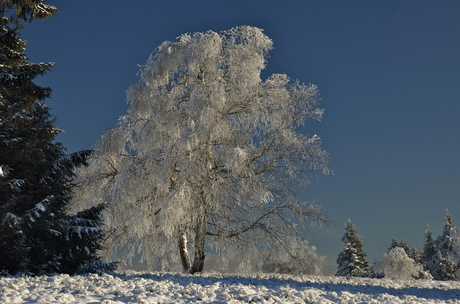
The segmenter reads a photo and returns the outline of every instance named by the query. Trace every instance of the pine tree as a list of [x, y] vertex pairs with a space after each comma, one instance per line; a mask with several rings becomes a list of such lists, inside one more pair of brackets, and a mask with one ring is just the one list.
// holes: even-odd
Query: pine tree
[[342, 240], [345, 243], [343, 251], [339, 255], [337, 261], [338, 269], [335, 276], [357, 276], [364, 273], [368, 271], [369, 265], [366, 259], [366, 255], [362, 248], [362, 243], [359, 235], [357, 235], [355, 226], [349, 221], [346, 226], [346, 231]]
[[[66, 156], [63, 144], [54, 142], [56, 136], [62, 131], [54, 127], [55, 120], [42, 102], [51, 95], [51, 88], [37, 86], [33, 81], [37, 76], [45, 74], [54, 64], [50, 63], [41, 63], [37, 64], [29, 62], [24, 52], [27, 43], [21, 39], [18, 29], [24, 29], [20, 21], [27, 22], [50, 17], [58, 10], [54, 7], [47, 5], [41, 0], [12, 0], [0, 2], [1, 27], [0, 70], [0, 255], [0, 270], [7, 271], [12, 274], [20, 271], [35, 274], [61, 272], [65, 267], [63, 261], [67, 262], [65, 248], [73, 247], [78, 238], [68, 239], [63, 238], [64, 232], [68, 230], [72, 223], [72, 218], [67, 213], [72, 187], [70, 182], [74, 175], [74, 168], [85, 163], [92, 151], [82, 151]], [[91, 261], [92, 257], [87, 257], [83, 261]]]

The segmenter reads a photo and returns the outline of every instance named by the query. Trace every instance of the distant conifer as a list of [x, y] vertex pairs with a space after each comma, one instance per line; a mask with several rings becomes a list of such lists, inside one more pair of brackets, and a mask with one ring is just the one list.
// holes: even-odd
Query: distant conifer
[[430, 272], [435, 280], [440, 280], [447, 281], [456, 280], [456, 272], [459, 266], [453, 261], [452, 257], [455, 252], [454, 245], [454, 241], [450, 235], [454, 228], [453, 224], [453, 220], [449, 212], [447, 210], [446, 213], [442, 234], [438, 237], [434, 243], [434, 253], [428, 261], [425, 266]]
[[337, 261], [338, 269], [335, 276], [358, 276], [368, 271], [370, 266], [366, 260], [366, 254], [363, 250], [362, 242], [359, 235], [357, 235], [356, 229], [349, 219], [349, 222], [346, 224], [345, 233], [342, 239], [344, 243], [344, 249], [339, 255]]

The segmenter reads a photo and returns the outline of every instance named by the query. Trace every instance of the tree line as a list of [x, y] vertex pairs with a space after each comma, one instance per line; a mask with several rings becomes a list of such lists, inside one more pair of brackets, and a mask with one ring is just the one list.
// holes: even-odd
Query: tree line
[[365, 277], [400, 279], [431, 279], [447, 281], [452, 280], [457, 280], [460, 276], [460, 228], [455, 227], [450, 213], [446, 212], [444, 224], [441, 235], [434, 239], [431, 231], [428, 225], [425, 232], [423, 248], [420, 250], [414, 246], [411, 249], [404, 240], [397, 241], [393, 238], [387, 253], [380, 259], [370, 266], [366, 258], [361, 238], [357, 233], [355, 226], [350, 221], [346, 224], [345, 233], [342, 239], [344, 243], [344, 248], [337, 258], [338, 270], [337, 268], [336, 276]]

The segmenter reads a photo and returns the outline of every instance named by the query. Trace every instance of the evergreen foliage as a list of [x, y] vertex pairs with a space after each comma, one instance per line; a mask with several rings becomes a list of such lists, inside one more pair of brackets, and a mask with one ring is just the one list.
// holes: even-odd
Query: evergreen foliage
[[389, 253], [392, 249], [393, 249], [397, 247], [404, 249], [404, 250], [409, 257], [411, 254], [411, 250], [410, 248], [404, 240], [402, 239], [398, 242], [396, 239], [392, 238], [392, 242], [388, 250]]
[[[74, 273], [78, 271], [82, 272], [81, 267], [89, 263], [92, 267], [85, 266], [91, 269], [98, 265], [105, 264], [100, 261], [96, 251], [103, 249], [101, 244], [103, 240], [102, 219], [102, 211], [106, 208], [106, 204], [101, 204], [79, 212], [75, 215], [66, 217], [66, 224], [61, 239], [66, 246], [62, 248], [62, 263], [61, 272], [68, 273]], [[114, 263], [114, 269], [117, 263]]]
[[84, 274], [91, 273], [95, 273], [101, 275], [105, 273], [113, 273], [115, 271], [119, 264], [119, 262], [113, 262], [109, 263], [105, 261], [97, 260], [89, 262], [86, 263], [75, 271], [75, 274], [79, 275]]
[[[69, 218], [67, 211], [73, 186], [70, 181], [74, 176], [75, 167], [85, 164], [92, 151], [82, 151], [66, 156], [63, 144], [54, 142], [56, 136], [62, 131], [54, 127], [55, 120], [42, 102], [51, 95], [51, 88], [37, 86], [33, 81], [37, 76], [45, 74], [54, 63], [30, 63], [24, 52], [27, 42], [22, 41], [18, 30], [23, 28], [21, 21], [27, 22], [50, 17], [56, 12], [56, 8], [37, 0], [9, 0], [0, 2], [1, 26], [0, 75], [0, 271], [12, 273], [22, 272], [40, 274], [66, 271], [71, 272], [85, 262], [94, 260], [94, 253], [99, 247], [93, 243], [87, 245], [90, 249], [88, 254], [74, 253], [77, 260], [72, 262], [76, 265], [63, 265], [70, 263], [69, 250], [89, 238], [97, 241], [102, 231], [91, 228], [85, 236], [85, 240], [75, 237], [65, 239], [65, 233], [71, 229], [79, 216]], [[90, 221], [97, 218], [101, 212], [95, 209], [93, 214], [84, 213], [80, 215], [82, 219]], [[89, 228], [98, 221], [93, 221], [82, 226]]]
[[429, 226], [427, 224], [427, 230], [426, 228], [424, 239], [423, 252], [421, 258], [425, 268], [425, 269], [429, 270], [427, 268], [428, 263], [429, 263], [436, 252], [435, 246], [435, 242], [433, 238], [432, 233]]
[[344, 243], [344, 249], [339, 255], [337, 261], [338, 269], [335, 276], [357, 276], [361, 275], [365, 273], [369, 270], [369, 265], [366, 259], [366, 255], [362, 248], [362, 242], [359, 235], [357, 235], [356, 229], [354, 225], [349, 221], [346, 226], [345, 233], [342, 239]]
[[411, 250], [409, 256], [411, 258], [418, 264], [423, 265], [422, 257], [420, 252], [418, 248], [414, 246]]

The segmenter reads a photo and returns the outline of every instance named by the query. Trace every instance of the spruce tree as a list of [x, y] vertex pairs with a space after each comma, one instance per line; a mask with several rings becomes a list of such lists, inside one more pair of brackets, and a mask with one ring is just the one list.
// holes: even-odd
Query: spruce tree
[[448, 281], [452, 280], [456, 280], [456, 273], [458, 266], [453, 262], [451, 257], [454, 252], [454, 242], [450, 235], [451, 231], [454, 229], [452, 217], [447, 210], [446, 213], [442, 234], [438, 237], [434, 243], [434, 253], [429, 261], [427, 262], [426, 267], [430, 272], [435, 280], [439, 280]]
[[411, 250], [410, 248], [404, 240], [402, 239], [398, 242], [396, 239], [392, 238], [392, 242], [388, 250], [389, 253], [393, 248], [399, 247], [403, 248], [407, 256], [411, 257]]
[[[33, 81], [38, 76], [43, 75], [55, 64], [51, 63], [31, 63], [24, 53], [26, 42], [22, 40], [18, 30], [24, 29], [22, 22], [31, 22], [37, 19], [45, 19], [51, 16], [58, 10], [54, 7], [44, 4], [44, 0], [10, 0], [0, 2], [1, 28], [0, 41], [1, 45], [0, 52], [0, 271], [7, 271], [11, 274], [22, 272], [37, 274], [70, 271], [75, 268], [63, 264], [63, 262], [70, 264], [66, 255], [69, 248], [76, 247], [75, 243], [80, 241], [79, 237], [65, 238], [65, 232], [69, 230], [73, 222], [66, 209], [70, 202], [70, 197], [73, 186], [70, 182], [74, 175], [74, 168], [85, 163], [92, 151], [82, 151], [66, 156], [62, 144], [54, 141], [56, 136], [62, 131], [54, 127], [55, 121], [43, 101], [51, 95], [51, 88], [37, 86]], [[94, 259], [92, 248], [89, 256], [77, 254], [80, 258], [79, 266]], [[87, 229], [96, 239], [102, 232], [92, 229]], [[92, 218], [88, 215], [83, 214], [83, 218]], [[90, 243], [88, 247], [95, 245]]]
[[61, 252], [62, 260], [61, 272], [72, 274], [74, 273], [95, 272], [101, 272], [112, 271], [118, 266], [118, 262], [108, 263], [103, 261], [99, 261], [99, 257], [97, 251], [103, 248], [101, 244], [104, 236], [101, 226], [103, 225], [102, 216], [102, 212], [108, 206], [105, 204], [101, 204], [79, 212], [75, 215], [67, 217], [66, 226], [61, 238], [64, 245]]
[[423, 265], [422, 258], [421, 254], [418, 248], [414, 246], [411, 250], [409, 256], [411, 258], [415, 261], [416, 265], [417, 264]]
[[432, 233], [429, 226], [427, 224], [427, 228], [425, 232], [423, 251], [421, 258], [425, 269], [428, 270], [427, 266], [436, 252], [435, 246], [435, 242], [433, 238]]
[[362, 242], [360, 236], [357, 234], [355, 226], [350, 221], [346, 224], [345, 233], [342, 239], [344, 243], [344, 249], [339, 255], [337, 261], [338, 269], [335, 276], [358, 276], [368, 271], [369, 265], [366, 259], [366, 254], [362, 248]]
[[392, 238], [391, 244], [389, 248], [388, 247], [388, 252], [389, 252], [393, 249], [397, 247], [399, 247], [399, 242], [394, 238]]

